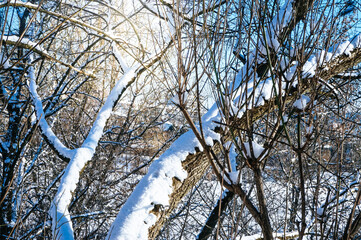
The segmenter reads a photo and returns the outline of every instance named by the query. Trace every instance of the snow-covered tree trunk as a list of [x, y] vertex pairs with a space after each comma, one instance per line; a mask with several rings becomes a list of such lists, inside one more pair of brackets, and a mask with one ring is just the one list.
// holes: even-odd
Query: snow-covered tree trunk
[[[232, 239], [250, 233], [249, 239], [272, 239], [282, 231], [282, 237], [304, 237], [313, 232], [325, 238], [329, 233], [346, 239], [359, 236], [360, 222], [359, 204], [361, 191], [355, 192], [359, 179], [343, 189], [345, 176], [355, 175], [360, 164], [345, 156], [351, 154], [349, 138], [356, 139], [358, 120], [349, 108], [359, 104], [353, 100], [360, 95], [357, 86], [348, 88], [350, 97], [345, 97], [344, 87], [359, 81], [360, 74], [355, 73], [361, 61], [361, 38], [357, 31], [361, 21], [358, 15], [343, 18], [348, 14], [357, 12], [356, 1], [341, 2], [304, 0], [272, 1], [208, 1], [204, 2], [170, 1], [40, 1], [0, 0], [0, 147], [0, 238], [17, 238], [21, 239], [44, 238], [65, 239], [103, 237], [107, 234], [107, 239], [155, 239], [166, 223], [172, 237], [186, 238], [198, 235], [189, 226], [201, 228], [208, 207], [196, 203], [203, 215], [191, 215], [197, 223], [184, 222], [180, 233], [171, 228], [173, 221], [183, 221], [181, 214], [168, 219], [190, 190], [204, 188], [199, 182], [210, 167], [219, 181], [209, 180], [207, 184], [216, 185], [234, 195], [233, 208], [219, 212], [217, 234]], [[179, 134], [161, 131], [159, 127], [171, 114], [160, 114], [153, 118], [150, 107], [143, 103], [144, 112], [133, 113], [134, 99], [142, 95], [158, 112], [159, 103], [180, 111], [191, 130], [182, 135], [157, 159], [164, 146]], [[313, 141], [317, 131], [324, 131], [336, 136], [336, 150], [327, 147], [334, 156], [325, 160], [322, 154], [326, 146], [321, 140]], [[330, 120], [335, 126], [316, 126], [319, 106], [331, 101], [328, 114], [336, 117]], [[232, 218], [222, 226], [222, 220], [235, 213], [247, 216], [244, 225], [237, 223], [234, 234], [221, 231], [235, 223]], [[217, 102], [203, 115], [207, 102], [202, 99], [213, 92]], [[298, 189], [292, 200], [280, 193], [287, 192], [290, 185]], [[118, 102], [128, 89], [132, 99], [129, 105]], [[148, 173], [142, 178], [129, 198], [125, 199], [151, 162]], [[193, 212], [194, 196], [192, 191], [186, 218]], [[322, 177], [333, 173], [335, 185]], [[317, 166], [317, 183], [314, 179], [312, 162]], [[286, 188], [279, 191], [268, 187], [279, 184]], [[286, 150], [288, 158], [277, 161], [284, 153], [275, 150]], [[118, 210], [118, 215], [108, 231], [112, 218]], [[344, 121], [354, 124], [348, 130]], [[149, 125], [157, 129], [148, 133]], [[107, 194], [100, 196], [95, 189]], [[327, 198], [322, 191], [329, 191]], [[130, 156], [137, 161], [125, 159]], [[107, 163], [97, 167], [98, 162]]]
[[[200, 143], [195, 128], [181, 137], [151, 166], [147, 175], [141, 180], [128, 200], [123, 206], [109, 232], [107, 239], [138, 239], [155, 238], [169, 215], [174, 210], [178, 203], [197, 182], [214, 159], [208, 157], [206, 152], [212, 152], [214, 157], [221, 151], [220, 138], [225, 142], [233, 139], [229, 131], [224, 131], [224, 126], [215, 124], [223, 121], [216, 103], [207, 114], [202, 117], [203, 137], [204, 144]], [[282, 104], [287, 105], [295, 103], [299, 97], [314, 90], [315, 84], [321, 79], [326, 82], [332, 77], [360, 63], [361, 59], [361, 48], [359, 35], [349, 41], [325, 50], [321, 53], [317, 52], [299, 65], [301, 69], [300, 73], [291, 68], [285, 71], [288, 81], [293, 79], [293, 88], [287, 89], [287, 93], [283, 92], [284, 87], [275, 86], [281, 91], [272, 98], [272, 89], [265, 87], [266, 83], [272, 85], [271, 80], [254, 83], [252, 69], [257, 70], [258, 78], [263, 78], [270, 68], [277, 60], [275, 55], [292, 29], [306, 16], [308, 9], [312, 7], [314, 1], [288, 1], [272, 21], [264, 40], [260, 42], [252, 57], [259, 55], [257, 62], [252, 58], [238, 74], [233, 85], [243, 90], [236, 96], [234, 102], [243, 107], [237, 110], [239, 114], [233, 117], [229, 128], [244, 129], [261, 117], [279, 108], [279, 98], [282, 98]], [[249, 167], [255, 171], [255, 178], [258, 194], [259, 208], [257, 209], [238, 185], [229, 181], [226, 177], [220, 176], [223, 180], [226, 188], [237, 193], [262, 229], [266, 239], [273, 239], [272, 227], [268, 217], [266, 202], [263, 195], [261, 165], [251, 161], [258, 161], [260, 154], [254, 157], [250, 145], [245, 153], [249, 158]], [[181, 95], [176, 103], [182, 105]], [[300, 232], [302, 236], [305, 230], [305, 225]], [[322, 60], [315, 61], [321, 55]], [[256, 102], [250, 105], [250, 99]]]
[[113, 89], [100, 111], [87, 137], [81, 147], [75, 150], [75, 154], [71, 159], [65, 171], [58, 188], [58, 191], [55, 197], [50, 211], [53, 221], [52, 225], [53, 231], [53, 236], [57, 239], [62, 239], [66, 240], [73, 239], [74, 237], [70, 216], [68, 208], [72, 198], [72, 192], [74, 192], [79, 180], [80, 174], [87, 162], [91, 160], [94, 154], [99, 141], [102, 136], [105, 125], [108, 119], [111, 115], [114, 107], [124, 91], [127, 85], [128, 85], [135, 80], [135, 69], [129, 69], [119, 81]]

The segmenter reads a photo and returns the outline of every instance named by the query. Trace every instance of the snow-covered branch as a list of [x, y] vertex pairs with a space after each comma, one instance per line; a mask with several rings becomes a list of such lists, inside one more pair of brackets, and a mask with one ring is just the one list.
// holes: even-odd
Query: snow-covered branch
[[0, 4], [0, 8], [9, 7], [7, 6], [18, 7], [23, 7], [34, 10], [62, 19], [68, 21], [72, 23], [92, 30], [98, 33], [103, 35], [109, 39], [118, 43], [122, 43], [115, 36], [100, 29], [92, 25], [86, 23], [73, 17], [65, 16], [59, 13], [50, 11], [43, 8], [39, 5], [32, 4], [20, 1], [10, 0], [12, 1], [1, 3]]
[[[7, 44], [12, 45], [26, 49], [27, 49], [36, 53], [45, 58], [55, 62], [72, 69], [73, 70], [79, 73], [95, 78], [95, 75], [91, 73], [86, 72], [80, 69], [75, 67], [68, 63], [66, 63], [52, 56], [40, 46], [40, 43], [34, 42], [26, 38], [21, 38], [17, 36], [4, 36], [3, 41]], [[6, 61], [6, 68], [9, 68], [11, 65], [9, 61]]]
[[87, 163], [87, 162], [91, 160], [94, 154], [99, 141], [102, 136], [105, 125], [108, 119], [112, 114], [114, 106], [124, 91], [128, 84], [136, 78], [136, 72], [137, 68], [131, 68], [125, 73], [112, 90], [98, 114], [96, 119], [87, 137], [80, 148], [76, 149], [74, 154], [66, 168], [56, 195], [53, 200], [50, 212], [52, 219], [52, 229], [54, 237], [59, 240], [69, 240], [74, 239], [73, 230], [70, 215], [68, 208], [72, 198], [72, 193], [74, 192], [80, 177], [80, 173]]
[[[149, 237], [155, 237], [157, 230], [164, 220], [167, 215], [176, 205], [180, 198], [184, 196], [187, 191], [187, 186], [178, 187], [186, 182], [189, 177], [197, 178], [193, 175], [199, 175], [203, 173], [200, 167], [200, 172], [196, 173], [189, 169], [185, 172], [189, 163], [201, 166], [206, 161], [201, 153], [195, 153], [195, 148], [204, 151], [193, 132], [187, 132], [172, 144], [170, 148], [157, 160], [151, 166], [147, 175], [141, 180], [128, 200], [123, 206], [109, 232], [107, 239], [145, 239]], [[238, 113], [234, 125], [239, 128], [246, 126], [245, 117], [247, 111], [251, 112], [256, 120], [272, 109], [276, 108], [274, 91], [280, 96], [284, 95], [283, 91], [289, 81], [295, 79], [297, 67], [297, 63], [291, 64], [291, 68], [287, 70], [281, 86], [275, 86], [274, 81], [271, 77], [262, 80], [249, 73], [249, 66], [259, 63], [250, 58], [250, 64], [244, 66], [237, 75], [234, 86], [240, 88], [233, 101], [234, 111]], [[217, 126], [214, 122], [222, 122], [216, 103], [202, 119], [207, 144], [211, 146], [219, 137], [214, 131]], [[291, 23], [292, 1], [289, 1], [274, 19], [272, 27], [269, 32], [277, 36]], [[268, 56], [267, 49], [278, 50], [280, 46], [272, 35], [264, 44], [271, 44], [258, 46], [258, 52], [261, 48], [264, 57]], [[343, 70], [359, 63], [361, 54], [351, 55], [359, 50], [355, 48], [350, 55], [346, 56], [353, 57], [351, 65], [345, 66]], [[299, 92], [295, 90], [286, 98], [287, 103], [297, 101]], [[334, 61], [346, 61], [342, 51], [331, 59], [327, 63]], [[254, 154], [258, 157], [265, 151], [260, 145]], [[310, 90], [310, 85], [305, 84], [302, 89], [303, 93]], [[315, 65], [315, 71], [322, 72], [322, 66]], [[246, 149], [245, 155], [252, 155], [250, 150]], [[298, 86], [296, 79], [293, 83], [293, 87]], [[340, 72], [332, 70], [332, 75]], [[307, 82], [306, 78], [299, 81]], [[306, 75], [308, 80], [310, 75]]]
[[35, 80], [34, 66], [30, 66], [28, 71], [29, 77], [29, 90], [32, 98], [35, 111], [37, 119], [39, 122], [39, 126], [42, 133], [49, 145], [58, 153], [60, 157], [66, 159], [68, 162], [72, 158], [74, 154], [74, 150], [67, 148], [58, 138], [54, 133], [51, 128], [48, 124], [46, 120], [41, 99], [37, 92], [37, 86]]
[[[179, 188], [181, 183], [185, 181], [185, 179], [190, 177], [184, 167], [184, 160], [188, 157], [196, 153], [196, 149], [203, 151], [202, 147], [193, 132], [190, 130], [175, 141], [168, 150], [163, 153], [160, 158], [153, 162], [147, 174], [138, 184], [132, 194], [121, 209], [108, 234], [107, 239], [115, 240], [126, 239], [147, 239], [150, 230], [165, 210], [170, 204], [170, 196]], [[205, 139], [210, 146], [213, 146], [214, 141], [219, 141], [220, 135], [213, 131], [216, 125], [214, 122], [220, 119], [220, 117], [216, 103], [202, 118], [204, 126]], [[171, 206], [177, 204], [173, 202]], [[200, 163], [198, 167], [203, 166]]]

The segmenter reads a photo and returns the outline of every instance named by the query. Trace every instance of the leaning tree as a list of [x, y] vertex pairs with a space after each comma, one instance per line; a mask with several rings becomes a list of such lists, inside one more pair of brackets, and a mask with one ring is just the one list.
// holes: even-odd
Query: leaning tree
[[[58, 239], [90, 238], [125, 239], [155, 239], [163, 228], [162, 237], [173, 221], [184, 221], [182, 229], [169, 237], [194, 237], [205, 240], [214, 232], [216, 236], [235, 238], [243, 234], [256, 234], [251, 239], [296, 238], [313, 237], [350, 239], [359, 237], [361, 188], [358, 176], [359, 78], [358, 67], [361, 60], [361, 38], [358, 34], [359, 22], [359, 3], [352, 1], [337, 2], [329, 0], [241, 1], [74, 1], [31, 1], [9, 0], [1, 1], [0, 110], [2, 117], [0, 143], [1, 162], [0, 189], [0, 234], [7, 237], [28, 239], [40, 236]], [[196, 199], [195, 189], [201, 189], [205, 174], [216, 178], [211, 184], [218, 183], [223, 194], [212, 197], [219, 199], [203, 226], [198, 224], [200, 233], [183, 234], [187, 224], [182, 216], [183, 208], [190, 212], [189, 204]], [[162, 140], [159, 146], [144, 153], [138, 152], [162, 133], [153, 129], [174, 115], [167, 113], [169, 107], [178, 108], [190, 129], [170, 144], [184, 129]], [[233, 234], [222, 233], [222, 226], [229, 226]], [[213, 94], [213, 101], [204, 98]], [[236, 221], [228, 215], [237, 214]], [[210, 109], [204, 106], [212, 101]], [[89, 213], [90, 205], [95, 205]]]

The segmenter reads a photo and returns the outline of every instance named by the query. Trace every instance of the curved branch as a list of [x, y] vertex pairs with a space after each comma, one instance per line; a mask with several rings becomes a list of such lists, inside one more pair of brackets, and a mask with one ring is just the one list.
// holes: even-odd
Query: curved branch
[[94, 74], [86, 72], [71, 65], [55, 58], [48, 54], [45, 50], [40, 47], [38, 43], [35, 43], [25, 38], [21, 38], [14, 36], [7, 36], [7, 37], [3, 39], [3, 42], [7, 44], [26, 49], [36, 53], [45, 58], [53, 61], [69, 68], [77, 72], [93, 78], [97, 78]]
[[67, 148], [58, 138], [54, 133], [51, 128], [48, 124], [45, 118], [45, 114], [43, 110], [43, 106], [40, 97], [37, 92], [37, 86], [35, 80], [34, 67], [30, 65], [29, 70], [29, 90], [32, 98], [36, 116], [39, 122], [39, 126], [42, 134], [44, 138], [51, 148], [54, 149], [60, 158], [67, 162], [72, 158], [74, 154], [74, 150]]
[[68, 208], [71, 202], [72, 194], [75, 190], [80, 177], [80, 174], [86, 165], [92, 158], [98, 145], [100, 138], [102, 137], [104, 128], [116, 105], [123, 94], [134, 82], [141, 74], [161, 59], [168, 49], [171, 43], [162, 51], [154, 56], [142, 65], [139, 64], [129, 69], [116, 84], [107, 98], [104, 104], [100, 110], [95, 121], [92, 125], [92, 127], [81, 147], [75, 150], [75, 153], [66, 168], [57, 192], [49, 211], [52, 218], [52, 228], [53, 236], [58, 240], [69, 240], [74, 239], [72, 223], [70, 214]]

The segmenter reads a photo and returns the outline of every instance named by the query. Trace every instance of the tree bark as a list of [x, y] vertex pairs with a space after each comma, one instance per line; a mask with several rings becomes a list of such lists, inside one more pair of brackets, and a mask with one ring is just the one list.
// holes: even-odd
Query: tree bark
[[[157, 222], [149, 229], [149, 238], [154, 239], [158, 234], [166, 220], [166, 219], [175, 208], [180, 201], [188, 192], [192, 187], [196, 185], [198, 181], [203, 175], [205, 171], [210, 165], [203, 152], [199, 152], [193, 155], [189, 155], [182, 163], [184, 168], [188, 173], [188, 177], [182, 182], [175, 179], [173, 181], [173, 192], [170, 196], [170, 200], [169, 207], [164, 210], [158, 208], [154, 213], [158, 218]], [[341, 55], [326, 65], [329, 68], [322, 68], [316, 76], [318, 76], [325, 81], [329, 79], [333, 76], [340, 73], [361, 62], [361, 48], [356, 48], [349, 56]], [[301, 89], [293, 89], [288, 96], [283, 97], [286, 103], [290, 103], [296, 100], [300, 94], [308, 93], [313, 89], [312, 86], [318, 82], [319, 77], [314, 77], [310, 78], [305, 78], [300, 80]], [[248, 110], [252, 113], [248, 115], [254, 117], [250, 121], [255, 121], [263, 116], [267, 113], [277, 108], [277, 104], [275, 104], [275, 99], [267, 101], [264, 105]], [[241, 128], [246, 126], [245, 117], [237, 119], [233, 119], [234, 127]], [[220, 147], [218, 143], [213, 146], [212, 150], [216, 153], [220, 152]], [[231, 139], [229, 135], [227, 139]], [[247, 114], [242, 115], [246, 116]]]
[[213, 209], [201, 231], [197, 238], [197, 240], [207, 240], [211, 235], [219, 219], [223, 213], [226, 209], [228, 205], [233, 198], [234, 197], [234, 193], [230, 191], [225, 192], [225, 196], [218, 200], [216, 205]]

